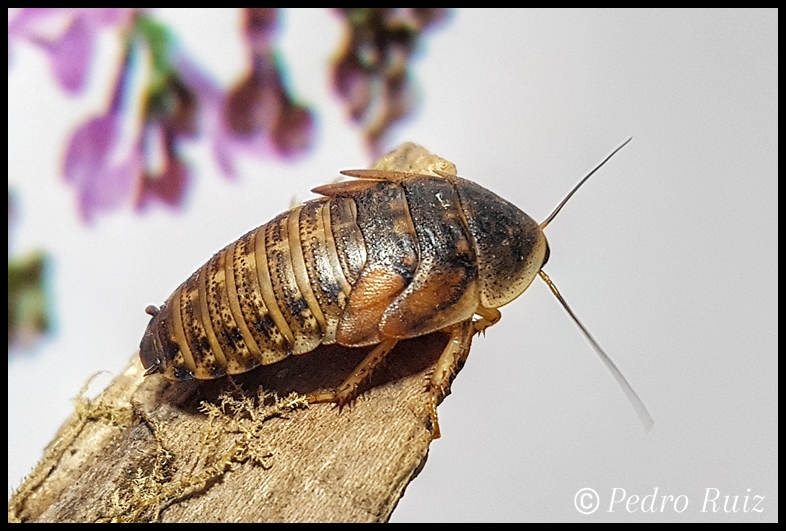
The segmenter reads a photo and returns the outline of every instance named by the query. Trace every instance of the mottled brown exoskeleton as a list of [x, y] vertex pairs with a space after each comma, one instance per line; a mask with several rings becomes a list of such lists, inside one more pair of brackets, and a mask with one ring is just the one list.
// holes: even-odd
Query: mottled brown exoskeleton
[[[377, 345], [337, 390], [312, 394], [309, 401], [346, 404], [356, 396], [359, 386], [400, 340], [440, 331], [451, 336], [428, 381], [434, 438], [440, 436], [435, 407], [450, 385], [453, 374], [466, 358], [472, 336], [497, 322], [502, 317], [498, 309], [521, 295], [539, 274], [576, 319], [542, 269], [549, 256], [549, 247], [543, 231], [573, 192], [563, 202], [547, 220], [540, 224], [509, 202], [469, 180], [458, 177], [451, 163], [416, 173], [378, 169], [341, 172], [357, 179], [321, 186], [312, 190], [324, 197], [303, 204], [254, 229], [219, 252], [179, 287], [160, 308], [147, 307], [152, 318], [141, 342], [140, 358], [148, 374], [161, 373], [170, 380], [211, 379], [243, 372], [334, 343], [349, 347]], [[635, 394], [584, 327], [577, 321], [634, 403], [643, 419], [649, 417]]]

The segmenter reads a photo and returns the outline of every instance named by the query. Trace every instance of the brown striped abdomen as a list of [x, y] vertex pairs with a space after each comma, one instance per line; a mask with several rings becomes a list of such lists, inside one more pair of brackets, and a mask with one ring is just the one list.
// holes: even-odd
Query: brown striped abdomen
[[357, 223], [355, 202], [349, 198], [335, 197], [315, 200], [280, 215], [261, 227], [253, 230], [217, 253], [176, 290], [158, 311], [154, 311], [140, 346], [140, 356], [149, 373], [160, 372], [172, 380], [209, 379], [246, 372], [259, 365], [271, 364], [293, 354], [309, 352], [322, 343], [335, 343], [338, 323], [353, 285], [366, 261], [366, 245]]

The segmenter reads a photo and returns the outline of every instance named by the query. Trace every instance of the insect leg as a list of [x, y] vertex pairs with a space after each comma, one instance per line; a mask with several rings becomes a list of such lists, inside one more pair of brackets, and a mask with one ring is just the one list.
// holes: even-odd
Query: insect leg
[[484, 308], [480, 306], [474, 312], [482, 318], [474, 322], [474, 329], [476, 333], [485, 333], [485, 329], [497, 323], [501, 318], [501, 313], [495, 308]]
[[374, 369], [382, 362], [385, 357], [396, 345], [399, 340], [387, 340], [382, 342], [374, 348], [354, 370], [346, 380], [334, 391], [323, 391], [306, 396], [309, 403], [318, 403], [331, 402], [336, 404], [340, 407], [345, 405], [353, 400], [357, 395], [358, 389], [368, 378]]
[[440, 437], [440, 432], [437, 414], [437, 403], [448, 393], [453, 376], [458, 371], [465, 361], [469, 353], [472, 337], [476, 331], [475, 324], [472, 320], [467, 320], [444, 330], [450, 332], [451, 336], [447, 344], [429, 377], [427, 384], [427, 389], [430, 393], [429, 402], [429, 411], [433, 427], [432, 438], [436, 439]]

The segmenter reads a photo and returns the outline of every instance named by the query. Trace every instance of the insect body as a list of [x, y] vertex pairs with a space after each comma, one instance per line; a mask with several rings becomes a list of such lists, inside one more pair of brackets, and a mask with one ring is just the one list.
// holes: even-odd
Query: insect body
[[345, 404], [354, 398], [361, 383], [400, 340], [442, 331], [452, 335], [429, 380], [434, 437], [439, 436], [435, 404], [449, 386], [452, 375], [466, 357], [472, 336], [501, 319], [498, 308], [518, 297], [535, 279], [548, 259], [549, 249], [542, 229], [556, 213], [541, 225], [506, 200], [453, 172], [436, 171], [425, 174], [380, 170], [356, 170], [343, 173], [358, 179], [319, 187], [313, 190], [324, 196], [282, 214], [218, 252], [175, 291], [160, 308], [147, 308], [152, 317], [140, 345], [140, 358], [148, 374], [161, 373], [170, 380], [209, 379], [242, 372], [314, 350], [318, 345], [336, 343], [349, 347], [377, 345], [337, 390], [314, 394], [309, 400]]

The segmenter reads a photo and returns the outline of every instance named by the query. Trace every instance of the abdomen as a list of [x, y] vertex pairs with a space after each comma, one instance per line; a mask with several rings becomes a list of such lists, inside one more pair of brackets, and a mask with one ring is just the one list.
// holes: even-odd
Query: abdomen
[[257, 366], [274, 363], [290, 355], [309, 352], [321, 344], [335, 343], [339, 320], [355, 282], [366, 260], [365, 241], [357, 223], [355, 203], [351, 198], [336, 197], [312, 201], [283, 214], [253, 230], [217, 253], [174, 292], [150, 321], [140, 347], [140, 356], [149, 373], [160, 372], [172, 380], [207, 379], [246, 372]]

